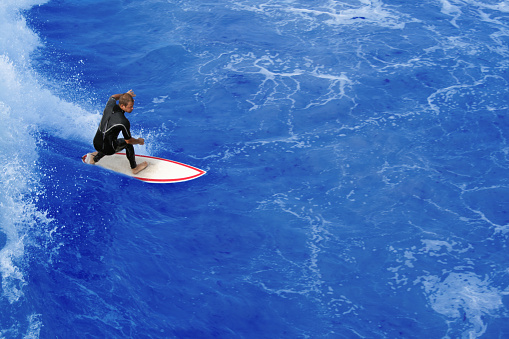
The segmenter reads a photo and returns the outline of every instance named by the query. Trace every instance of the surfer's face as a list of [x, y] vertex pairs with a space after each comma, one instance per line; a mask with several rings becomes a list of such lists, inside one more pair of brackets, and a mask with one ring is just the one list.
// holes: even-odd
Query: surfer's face
[[121, 105], [119, 105], [121, 109], [128, 113], [131, 113], [133, 110], [134, 102], [130, 102], [127, 106]]

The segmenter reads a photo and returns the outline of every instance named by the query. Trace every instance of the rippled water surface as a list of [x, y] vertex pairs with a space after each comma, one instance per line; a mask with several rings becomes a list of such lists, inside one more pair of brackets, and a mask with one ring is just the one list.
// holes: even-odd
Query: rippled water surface
[[[396, 0], [293, 1], [289, 0], [186, 1], [72, 0], [68, 1], [8, 0], [0, 3], [0, 193], [0, 337], [11, 338], [432, 338], [502, 338], [507, 336], [509, 203], [508, 152], [509, 2], [493, 0], [427, 0], [414, 3]], [[81, 156], [92, 150], [92, 140], [108, 96], [132, 89], [137, 94], [134, 112], [130, 116], [132, 134], [147, 141], [135, 152], [174, 160], [207, 170], [206, 176], [179, 184], [147, 184], [81, 163]]]

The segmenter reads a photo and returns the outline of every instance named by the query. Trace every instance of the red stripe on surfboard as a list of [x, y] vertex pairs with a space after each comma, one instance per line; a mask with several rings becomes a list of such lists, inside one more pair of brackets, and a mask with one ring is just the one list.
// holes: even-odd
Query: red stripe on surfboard
[[[149, 156], [145, 155], [136, 155], [136, 157], [141, 157], [160, 160], [165, 161], [183, 166], [194, 170], [198, 172], [198, 174], [189, 177], [174, 179], [154, 179], [132, 176], [135, 178], [139, 180], [147, 182], [162, 183], [177, 182], [191, 180], [200, 176], [206, 173], [206, 171], [197, 168], [186, 164], [171, 160], [158, 157]], [[125, 153], [119, 152], [115, 154], [125, 155]]]
[[184, 178], [174, 179], [152, 179], [137, 177], [133, 176], [133, 178], [135, 178], [141, 181], [155, 183], [162, 183], [181, 182], [191, 180], [204, 174], [206, 173], [204, 172], [202, 173], [200, 173], [194, 176]]

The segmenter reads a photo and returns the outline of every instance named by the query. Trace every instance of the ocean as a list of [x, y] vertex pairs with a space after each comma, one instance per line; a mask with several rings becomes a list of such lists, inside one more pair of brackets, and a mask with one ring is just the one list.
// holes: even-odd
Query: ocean
[[[190, 0], [1, 0], [0, 9], [0, 338], [509, 338], [509, 170], [509, 1], [496, 0], [218, 0], [213, 2]], [[108, 97], [132, 89], [136, 95], [134, 111], [128, 115], [133, 136], [145, 138], [145, 146], [135, 146], [136, 153], [171, 159], [203, 169], [207, 174], [194, 180], [172, 184], [149, 184], [82, 163], [81, 156], [93, 150], [92, 141]]]

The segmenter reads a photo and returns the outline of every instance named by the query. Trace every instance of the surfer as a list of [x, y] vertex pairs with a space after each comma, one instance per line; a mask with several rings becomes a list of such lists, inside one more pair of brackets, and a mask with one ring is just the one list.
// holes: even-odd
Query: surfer
[[[109, 99], [104, 110], [103, 115], [96, 134], [93, 141], [94, 147], [98, 152], [91, 153], [89, 164], [95, 164], [106, 155], [111, 155], [125, 149], [133, 174], [137, 174], [148, 166], [147, 162], [137, 164], [135, 158], [135, 154], [133, 145], [144, 145], [144, 138], [132, 138], [130, 131], [130, 123], [124, 114], [133, 112], [134, 100], [135, 95], [131, 89], [126, 93], [112, 95]], [[117, 138], [121, 131], [124, 138]]]

